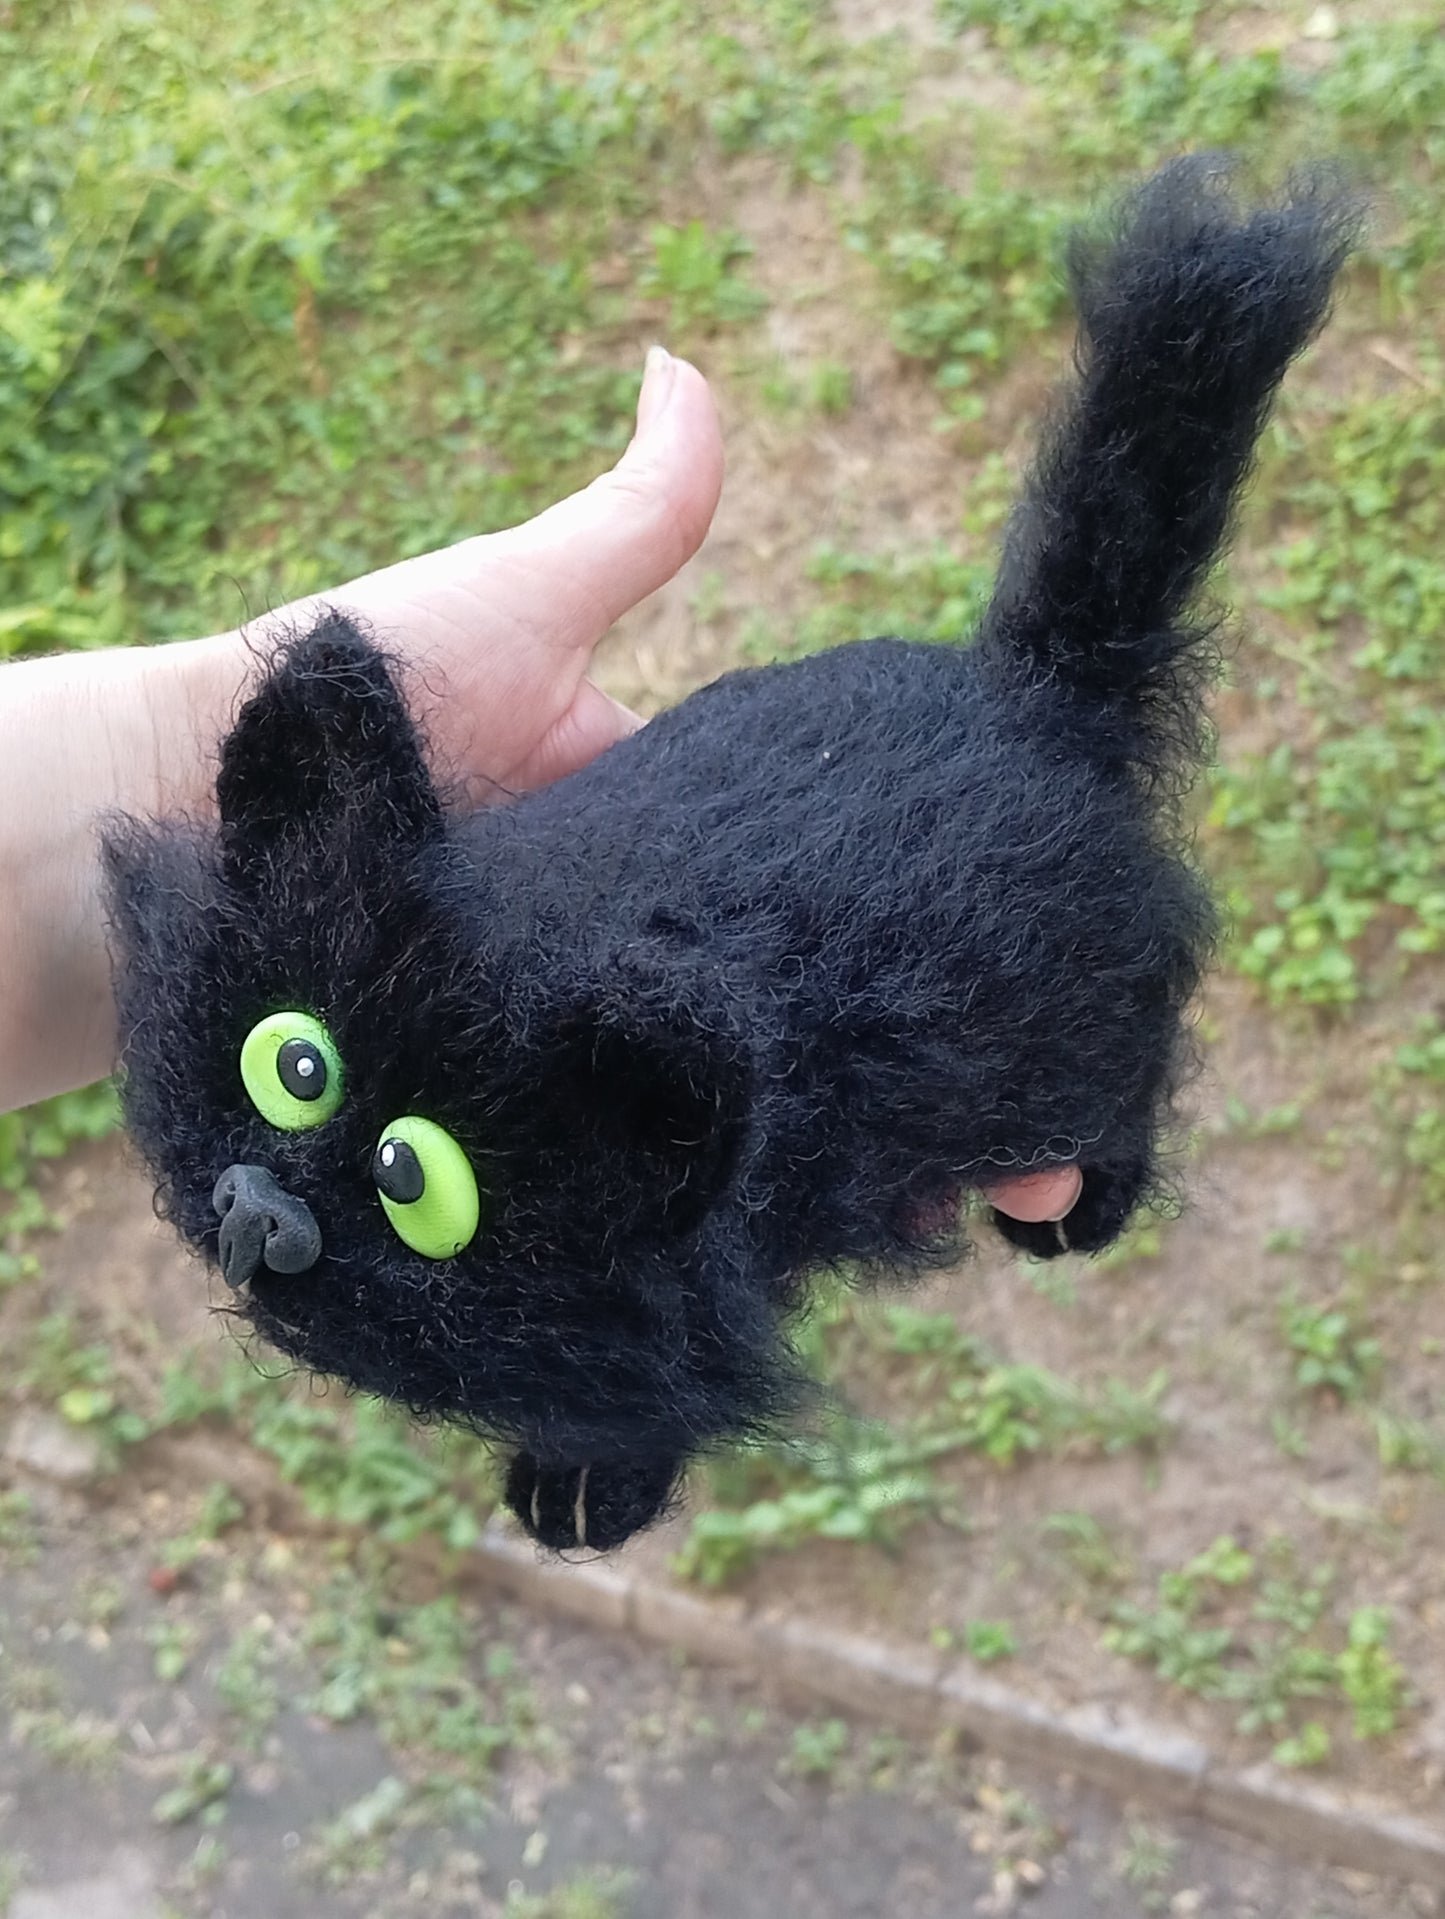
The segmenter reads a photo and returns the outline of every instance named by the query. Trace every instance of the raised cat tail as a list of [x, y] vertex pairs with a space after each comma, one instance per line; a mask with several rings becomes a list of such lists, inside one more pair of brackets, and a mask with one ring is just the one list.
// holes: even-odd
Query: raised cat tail
[[1191, 612], [1191, 601], [1222, 543], [1269, 406], [1286, 368], [1322, 325], [1333, 285], [1361, 224], [1359, 202], [1321, 179], [1301, 184], [1285, 202], [1240, 214], [1229, 194], [1229, 164], [1217, 156], [1193, 156], [1170, 163], [1129, 197], [1107, 229], [1077, 235], [1068, 262], [1078, 316], [1077, 381], [1047, 433], [1007, 536], [998, 582], [978, 642], [1002, 674], [1055, 685], [1088, 704], [1091, 749], [1134, 765], [1147, 779], [1169, 781], [1190, 770], [1203, 747], [1203, 689], [1213, 663], [1212, 623]]

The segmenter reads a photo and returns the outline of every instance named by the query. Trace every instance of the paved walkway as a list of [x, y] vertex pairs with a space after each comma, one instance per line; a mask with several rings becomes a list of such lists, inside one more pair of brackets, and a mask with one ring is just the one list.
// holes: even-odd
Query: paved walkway
[[0, 1879], [12, 1919], [483, 1919], [940, 1919], [1021, 1911], [1042, 1919], [1142, 1919], [1156, 1914], [1255, 1919], [1398, 1919], [1445, 1910], [1427, 1895], [1275, 1862], [1195, 1828], [1136, 1818], [1098, 1797], [839, 1719], [803, 1718], [776, 1698], [622, 1640], [542, 1619], [481, 1593], [451, 1603], [433, 1572], [399, 1571], [379, 1553], [234, 1526], [175, 1577], [165, 1543], [196, 1521], [185, 1499], [98, 1509], [77, 1494], [46, 1488], [32, 1517], [8, 1522], [0, 1563], [1, 1681], [9, 1734], [0, 1748]]

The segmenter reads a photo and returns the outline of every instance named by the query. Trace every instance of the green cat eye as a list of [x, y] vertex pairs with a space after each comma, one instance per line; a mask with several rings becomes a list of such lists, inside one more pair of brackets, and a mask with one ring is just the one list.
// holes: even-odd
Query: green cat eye
[[243, 1044], [240, 1056], [241, 1079], [254, 1106], [267, 1122], [281, 1131], [302, 1131], [322, 1125], [336, 1113], [343, 1100], [343, 1069], [335, 1044], [321, 1022], [307, 1013], [291, 1009], [270, 1015], [254, 1026]]
[[475, 1176], [463, 1149], [440, 1125], [416, 1115], [397, 1119], [383, 1131], [370, 1169], [383, 1207], [397, 1234], [409, 1247], [430, 1260], [444, 1260], [462, 1251], [475, 1235], [480, 1219], [480, 1198]]

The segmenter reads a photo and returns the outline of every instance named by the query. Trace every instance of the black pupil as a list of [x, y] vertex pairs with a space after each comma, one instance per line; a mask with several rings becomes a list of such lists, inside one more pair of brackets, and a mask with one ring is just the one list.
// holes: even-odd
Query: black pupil
[[327, 1085], [327, 1071], [324, 1059], [317, 1047], [309, 1040], [297, 1038], [284, 1043], [277, 1054], [277, 1074], [284, 1088], [293, 1096], [304, 1101], [313, 1101], [322, 1095]]
[[372, 1177], [379, 1191], [394, 1203], [411, 1204], [420, 1199], [425, 1189], [425, 1178], [421, 1164], [413, 1148], [403, 1140], [390, 1138], [383, 1141], [372, 1159]]

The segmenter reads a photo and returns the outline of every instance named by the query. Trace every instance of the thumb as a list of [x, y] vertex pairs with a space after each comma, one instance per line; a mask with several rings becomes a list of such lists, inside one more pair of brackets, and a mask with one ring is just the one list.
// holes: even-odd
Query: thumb
[[[585, 488], [520, 526], [490, 537], [488, 559], [509, 575], [506, 611], [568, 648], [593, 645], [620, 616], [670, 579], [701, 545], [716, 509], [724, 475], [720, 424], [707, 382], [695, 367], [656, 346], [649, 351], [634, 437], [617, 465]], [[518, 600], [524, 596], [537, 600], [537, 616], [530, 619]]]

